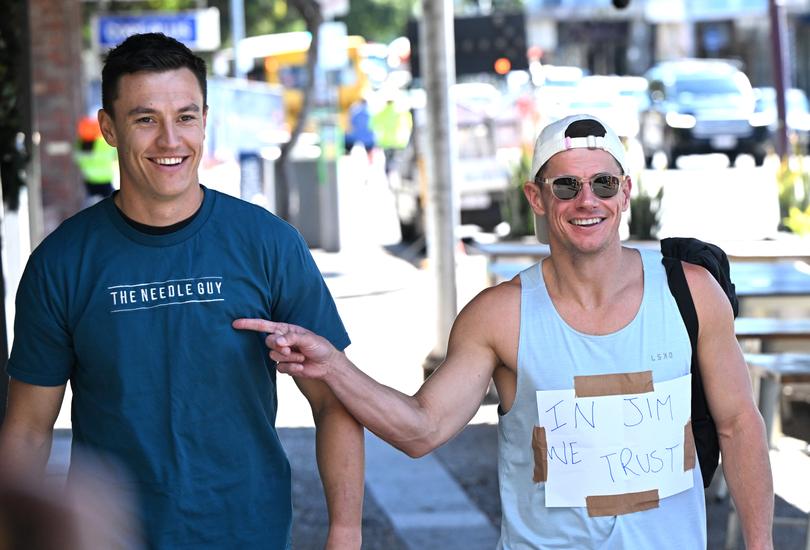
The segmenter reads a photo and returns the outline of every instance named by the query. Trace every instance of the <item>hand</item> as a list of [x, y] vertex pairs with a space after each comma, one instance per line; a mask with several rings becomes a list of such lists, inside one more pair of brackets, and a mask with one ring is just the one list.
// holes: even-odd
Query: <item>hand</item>
[[322, 379], [328, 375], [334, 365], [336, 359], [342, 356], [327, 340], [299, 326], [291, 324], [274, 322], [261, 319], [251, 319], [244, 318], [233, 321], [232, 326], [236, 329], [267, 333], [265, 344], [270, 350], [270, 358], [277, 362], [276, 368], [280, 372], [305, 378]]

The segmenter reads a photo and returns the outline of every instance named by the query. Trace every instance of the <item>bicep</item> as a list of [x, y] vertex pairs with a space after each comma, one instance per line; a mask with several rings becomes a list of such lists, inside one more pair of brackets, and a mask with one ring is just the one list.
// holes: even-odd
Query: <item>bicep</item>
[[474, 416], [484, 398], [495, 370], [501, 362], [496, 349], [495, 341], [505, 336], [493, 327], [499, 323], [492, 323], [492, 307], [498, 305], [491, 295], [478, 298], [462, 310], [455, 322], [449, 339], [447, 356], [415, 396], [440, 428], [441, 438], [444, 442], [462, 429]]
[[698, 347], [698, 358], [707, 399], [712, 415], [719, 425], [734, 418], [747, 408], [755, 407], [749, 374], [742, 352], [735, 336], [733, 312], [727, 297], [718, 284], [709, 273], [701, 269], [702, 273], [691, 270], [686, 271], [699, 320]]
[[417, 393], [415, 397], [433, 420], [433, 424], [439, 427], [442, 443], [453, 436], [471, 420], [480, 406], [488, 388], [496, 363], [488, 357], [471, 353], [456, 355], [449, 353], [445, 360], [434, 372]]

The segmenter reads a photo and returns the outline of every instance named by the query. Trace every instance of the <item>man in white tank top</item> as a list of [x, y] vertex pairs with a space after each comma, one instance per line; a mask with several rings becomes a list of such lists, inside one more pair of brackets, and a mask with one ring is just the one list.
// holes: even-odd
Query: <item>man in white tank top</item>
[[[492, 379], [500, 397], [499, 475], [503, 515], [500, 548], [697, 548], [706, 546], [705, 505], [690, 423], [690, 345], [657, 252], [652, 254], [621, 246], [619, 235], [621, 215], [628, 208], [632, 183], [627, 173], [624, 149], [616, 134], [597, 118], [578, 114], [548, 125], [536, 140], [531, 179], [523, 190], [535, 213], [537, 238], [551, 246], [549, 257], [511, 280], [480, 292], [460, 313], [453, 326], [444, 362], [412, 397], [372, 380], [322, 338], [300, 327], [258, 319], [237, 319], [233, 327], [270, 333], [267, 342], [280, 372], [324, 381], [358, 420], [378, 436], [414, 458], [429, 453], [459, 432], [476, 413]], [[699, 319], [698, 352], [707, 399], [719, 433], [725, 476], [741, 520], [748, 549], [772, 549], [773, 488], [763, 423], [755, 405], [745, 362], [735, 337], [731, 305], [716, 280], [702, 267], [683, 263]]]

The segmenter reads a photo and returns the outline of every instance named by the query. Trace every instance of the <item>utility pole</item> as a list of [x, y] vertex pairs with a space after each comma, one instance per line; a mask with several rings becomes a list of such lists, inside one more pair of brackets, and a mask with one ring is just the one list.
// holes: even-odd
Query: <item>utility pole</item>
[[244, 0], [230, 0], [231, 31], [233, 47], [234, 77], [244, 79], [246, 74], [240, 62], [240, 43], [245, 36]]
[[788, 132], [786, 121], [786, 91], [790, 86], [790, 77], [788, 51], [786, 36], [786, 18], [784, 0], [769, 0], [769, 13], [771, 33], [773, 70], [778, 122], [775, 147], [781, 161], [785, 161], [789, 153]]
[[428, 145], [427, 149], [428, 185], [426, 212], [426, 241], [430, 268], [435, 275], [435, 289], [437, 304], [437, 321], [436, 342], [424, 365], [425, 374], [429, 375], [444, 359], [451, 327], [457, 313], [456, 268], [455, 257], [457, 242], [455, 231], [459, 219], [458, 200], [453, 188], [454, 174], [457, 156], [455, 104], [451, 102], [450, 89], [455, 79], [455, 60], [452, 0], [422, 0], [422, 15], [420, 37], [420, 58], [423, 64], [424, 85], [426, 93]]

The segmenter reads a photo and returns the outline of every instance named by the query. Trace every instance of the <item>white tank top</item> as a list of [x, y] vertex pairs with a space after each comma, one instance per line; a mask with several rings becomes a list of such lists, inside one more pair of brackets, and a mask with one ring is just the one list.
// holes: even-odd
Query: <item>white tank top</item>
[[574, 376], [652, 371], [653, 383], [675, 379], [690, 373], [691, 345], [678, 308], [669, 290], [659, 251], [641, 251], [644, 279], [643, 299], [635, 318], [626, 326], [611, 334], [590, 335], [579, 332], [566, 323], [556, 311], [543, 280], [541, 263], [536, 264], [521, 273], [521, 303], [516, 395], [512, 408], [499, 419], [499, 479], [502, 508], [501, 536], [498, 548], [506, 550], [541, 549], [632, 549], [681, 550], [706, 548], [707, 538], [704, 494], [699, 465], [694, 466], [692, 488], [660, 500], [657, 508], [615, 516], [590, 517], [586, 507], [550, 508], [545, 507], [545, 482], [533, 482], [535, 464], [532, 443], [533, 430], [538, 422], [536, 392], [540, 390], [562, 390], [574, 388]]

